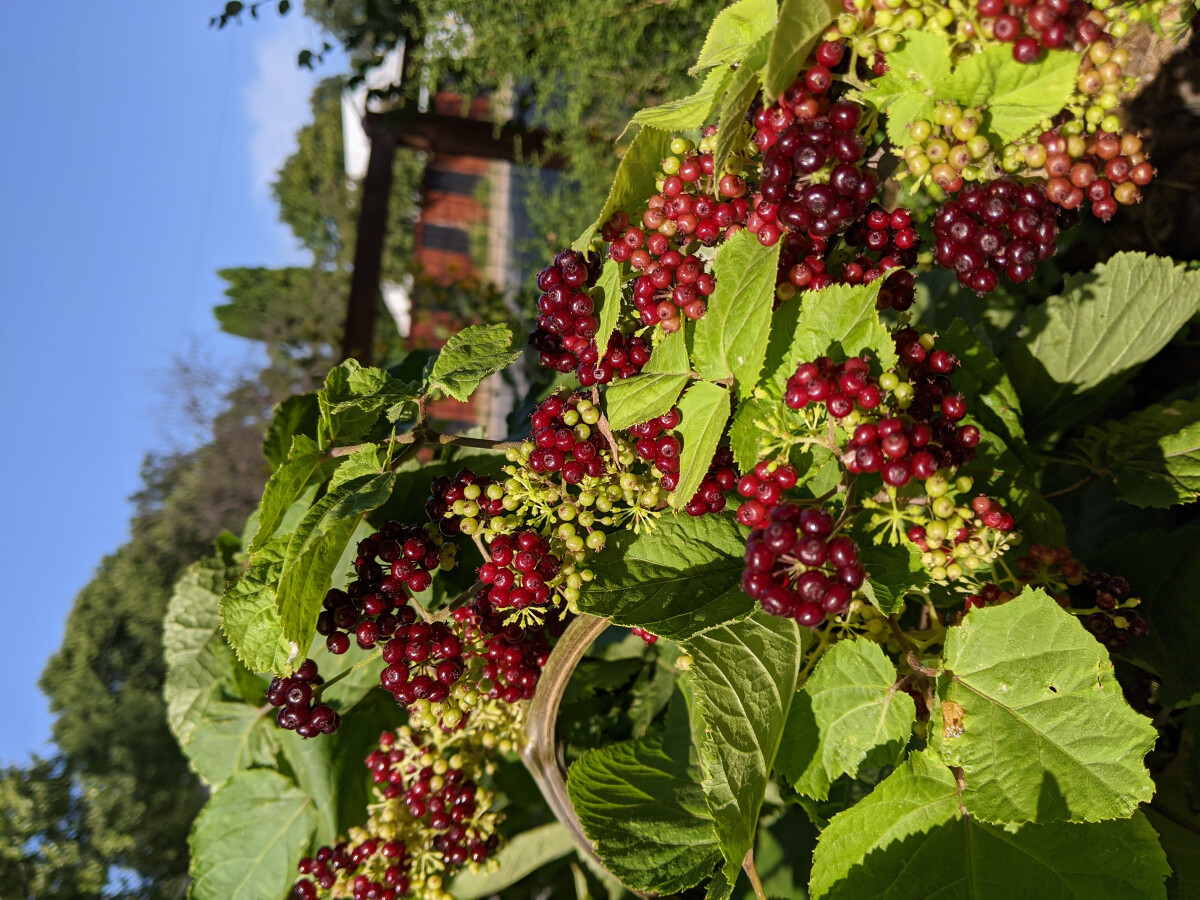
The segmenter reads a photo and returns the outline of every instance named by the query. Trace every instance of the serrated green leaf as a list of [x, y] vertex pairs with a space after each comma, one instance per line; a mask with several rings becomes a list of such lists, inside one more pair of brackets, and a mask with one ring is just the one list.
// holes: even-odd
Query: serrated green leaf
[[880, 764], [892, 764], [900, 757], [908, 740], [915, 717], [915, 705], [911, 697], [895, 687], [898, 677], [895, 667], [875, 642], [865, 639], [836, 643], [821, 659], [803, 689], [811, 697], [813, 713], [820, 734], [817, 754], [829, 783], [846, 774], [854, 778], [869, 754], [879, 750]]
[[782, 0], [779, 10], [778, 21], [773, 33], [764, 74], [764, 91], [768, 104], [780, 96], [797, 76], [806, 57], [825, 29], [842, 10], [841, 3], [836, 0]]
[[823, 801], [828, 799], [831, 783], [822, 760], [820, 731], [812, 705], [812, 695], [801, 689], [793, 697], [776, 761], [776, 771], [791, 784], [801, 794]]
[[260, 506], [258, 529], [248, 548], [252, 552], [260, 548], [273, 536], [291, 507], [310, 485], [326, 480], [337, 465], [337, 460], [327, 459], [314, 440], [304, 435], [294, 435], [287, 461], [277, 468], [266, 484]]
[[696, 323], [693, 342], [693, 358], [698, 372], [705, 378], [715, 381], [733, 376], [738, 397], [748, 397], [758, 382], [769, 339], [777, 269], [781, 243], [765, 248], [750, 231], [742, 231], [721, 245], [712, 263], [717, 286], [709, 298], [706, 315]]
[[385, 473], [388, 451], [384, 446], [370, 445], [360, 450], [336, 460], [336, 467], [328, 479], [327, 491], [331, 491], [352, 480], [366, 476], [375, 476]]
[[654, 348], [650, 359], [642, 371], [645, 374], [689, 374], [691, 370], [685, 332], [682, 329], [663, 336]]
[[274, 470], [288, 458], [294, 436], [298, 434], [309, 436], [315, 435], [320, 417], [320, 407], [316, 392], [290, 396], [274, 407], [271, 421], [263, 441], [263, 452]]
[[573, 852], [575, 845], [570, 833], [559, 822], [552, 822], [517, 835], [505, 843], [493, 857], [500, 867], [493, 871], [482, 867], [479, 871], [462, 870], [451, 879], [446, 890], [457, 900], [474, 900], [495, 895], [538, 869]]
[[727, 7], [718, 14], [710, 27], [696, 63], [689, 72], [693, 74], [716, 65], [739, 63], [748, 58], [752, 47], [762, 39], [770, 34], [776, 23], [777, 9], [775, 0], [740, 0]]
[[746, 59], [732, 75], [718, 111], [718, 127], [713, 150], [714, 172], [722, 172], [733, 148], [744, 130], [746, 115], [760, 86], [760, 70], [765, 63], [771, 35], [765, 34], [749, 49]]
[[596, 333], [596, 344], [601, 359], [606, 352], [609, 340], [613, 333], [620, 317], [622, 296], [621, 266], [616, 260], [610, 259], [605, 262], [596, 286], [602, 298], [599, 313], [599, 326]]
[[571, 766], [568, 775], [568, 794], [582, 826], [607, 868], [632, 890], [669, 894], [684, 890], [709, 876], [721, 859], [714, 824], [699, 782], [699, 769], [675, 753], [667, 753], [660, 738], [629, 741], [588, 751]]
[[714, 69], [708, 73], [701, 87], [696, 93], [682, 99], [643, 109], [634, 115], [633, 122], [672, 133], [702, 128], [715, 113], [719, 101], [725, 94], [734, 71], [727, 66]]
[[721, 385], [700, 381], [689, 388], [678, 403], [681, 419], [677, 432], [682, 444], [679, 460], [679, 481], [676, 489], [669, 497], [672, 506], [679, 509], [692, 499], [709, 469], [730, 415], [731, 403], [728, 389]]
[[764, 399], [752, 399], [739, 402], [730, 429], [730, 448], [733, 453], [735, 462], [742, 473], [749, 473], [761, 459], [758, 447], [758, 438], [761, 433], [761, 427], [757, 424], [777, 403]]
[[681, 392], [691, 379], [689, 375], [644, 374], [614, 382], [604, 392], [606, 416], [612, 429], [621, 430], [664, 414], [673, 408]]
[[929, 583], [928, 572], [921, 562], [921, 554], [914, 545], [906, 541], [896, 546], [861, 542], [861, 560], [868, 579], [864, 583], [864, 593], [870, 602], [887, 615], [899, 613], [904, 607], [904, 597], [910, 590], [922, 588]]
[[1167, 507], [1200, 499], [1200, 403], [1180, 400], [1166, 406], [1154, 405], [1117, 421], [1111, 421], [1099, 426], [1089, 426], [1083, 438], [1075, 442], [1074, 447], [1093, 473], [1112, 477], [1118, 499], [1142, 507]]
[[897, 359], [891, 335], [880, 320], [874, 305], [882, 283], [881, 279], [864, 286], [835, 285], [819, 291], [807, 291], [802, 296], [802, 306], [786, 364], [789, 376], [802, 363], [830, 354], [836, 344], [847, 359], [869, 349], [885, 370], [894, 367]]
[[289, 671], [290, 646], [283, 634], [283, 630], [276, 604], [276, 587], [279, 575], [278, 563], [253, 565], [233, 584], [227, 589], [220, 603], [221, 627], [238, 658], [250, 671], [262, 673]]
[[310, 510], [288, 542], [276, 595], [276, 606], [285, 639], [295, 644], [301, 657], [311, 642], [321, 601], [330, 587], [334, 569], [364, 514], [386, 503], [397, 477], [390, 473], [360, 476], [334, 487]]
[[916, 753], [855, 806], [835, 816], [819, 837], [808, 894], [815, 900], [859, 900], [865, 896], [882, 900], [907, 900], [916, 896], [966, 900], [1125, 900], [1132, 897], [1165, 900], [1164, 878], [1170, 871], [1152, 828], [1139, 813], [1131, 819], [1088, 824], [1068, 823], [1032, 824], [1006, 827], [986, 824], [962, 813], [954, 777], [930, 752]]
[[573, 249], [580, 252], [586, 251], [597, 231], [612, 214], [646, 198], [655, 192], [655, 184], [662, 160], [669, 151], [670, 136], [656, 128], [640, 128], [623, 155], [605, 203], [596, 219], [572, 245]]
[[323, 451], [331, 446], [352, 443], [366, 436], [384, 414], [391, 421], [396, 421], [406, 410], [411, 409], [416, 396], [414, 386], [399, 381], [380, 369], [361, 366], [356, 360], [350, 359], [329, 371], [324, 386], [317, 396], [320, 413], [320, 427], [318, 433], [318, 446]]
[[1164, 707], [1186, 705], [1200, 699], [1200, 666], [1196, 666], [1196, 649], [1200, 644], [1200, 618], [1194, 613], [1200, 592], [1200, 528], [1192, 527], [1169, 531], [1149, 531], [1124, 535], [1090, 559], [1099, 570], [1122, 575], [1131, 583], [1132, 595], [1145, 600], [1137, 609], [1149, 625], [1149, 634], [1132, 640], [1122, 655], [1154, 673], [1161, 681], [1156, 698]]
[[433, 363], [429, 378], [429, 387], [439, 389], [459, 402], [466, 402], [484, 379], [508, 367], [520, 357], [520, 350], [511, 350], [512, 332], [506, 324], [472, 325], [453, 335], [441, 349]]
[[949, 79], [951, 72], [951, 46], [946, 36], [925, 31], [902, 31], [900, 46], [888, 54], [888, 71], [871, 83], [870, 89], [862, 93], [863, 99], [885, 115], [888, 135], [894, 146], [903, 147], [911, 143], [908, 133], [908, 126], [917, 119], [929, 119], [932, 114], [938, 87]]
[[595, 578], [584, 586], [578, 604], [581, 611], [612, 619], [615, 624], [641, 627], [661, 637], [677, 640], [748, 614], [754, 607], [754, 601], [741, 590], [746, 532], [730, 515], [712, 514], [701, 517], [680, 516], [658, 520], [651, 530], [617, 532], [609, 538], [605, 552], [590, 564]]
[[761, 806], [780, 745], [796, 686], [802, 654], [809, 632], [801, 630], [794, 621], [758, 610], [743, 620], [702, 632], [684, 642], [684, 649], [692, 658], [690, 678], [695, 697], [695, 708], [705, 728], [699, 749], [704, 775], [703, 786], [725, 860], [724, 875], [732, 884], [747, 851], [753, 846]]
[[308, 846], [314, 830], [316, 815], [313, 801], [280, 774], [268, 769], [238, 773], [212, 796], [195, 821], [189, 839], [191, 853], [189, 897], [195, 900], [277, 900], [288, 893], [296, 877], [296, 866]]
[[1021, 398], [1026, 430], [1035, 439], [1056, 437], [1091, 412], [1090, 398], [1096, 395], [1107, 397], [1113, 389], [1128, 379], [1141, 364], [1155, 355], [1200, 308], [1200, 271], [1186, 271], [1169, 259], [1136, 253], [1118, 253], [1089, 273], [1067, 276], [1065, 291], [1033, 309], [1021, 340], [1010, 342], [1004, 355], [1005, 366]]
[[1050, 50], [1032, 64], [1016, 62], [1009, 46], [1002, 44], [988, 47], [958, 63], [950, 77], [939, 85], [939, 95], [964, 105], [983, 108], [985, 127], [1004, 142], [1014, 141], [1043, 120], [1053, 117], [1065, 106], [1072, 95], [1081, 58], [1079, 54], [1065, 50]]
[[211, 699], [204, 703], [196, 728], [185, 750], [192, 767], [208, 786], [222, 785], [237, 773], [257, 767], [273, 765], [279, 748], [280, 731], [274, 719], [274, 709], [257, 707], [241, 701]]
[[945, 643], [944, 674], [939, 680], [939, 700], [959, 704], [963, 711], [962, 734], [931, 728], [930, 744], [949, 764], [962, 767], [968, 785], [964, 800], [974, 816], [989, 822], [1095, 821], [1128, 816], [1153, 794], [1153, 784], [1142, 762], [1158, 735], [1150, 721], [1132, 711], [1125, 701], [1104, 647], [1072, 616], [1041, 590], [1028, 590], [1002, 606], [970, 610], [962, 624], [950, 629]]

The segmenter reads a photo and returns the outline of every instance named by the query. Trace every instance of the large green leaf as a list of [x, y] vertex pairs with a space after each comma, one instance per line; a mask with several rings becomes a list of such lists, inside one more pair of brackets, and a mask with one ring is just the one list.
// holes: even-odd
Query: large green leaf
[[582, 826], [607, 868], [631, 889], [666, 894], [682, 891], [709, 876], [721, 858], [714, 823], [699, 782], [701, 772], [682, 754], [665, 750], [661, 737], [615, 744], [588, 751], [569, 768], [568, 793]]
[[382, 416], [393, 422], [413, 410], [416, 393], [413, 385], [401, 382], [380, 369], [361, 366], [356, 360], [350, 359], [330, 371], [318, 396], [320, 415], [318, 443], [322, 451], [334, 445], [349, 444], [366, 437]]
[[605, 355], [609, 341], [619, 321], [622, 302], [622, 289], [621, 266], [616, 260], [609, 259], [604, 264], [596, 286], [602, 300], [599, 309], [599, 326], [596, 333], [596, 344], [601, 359]]
[[191, 765], [204, 782], [211, 786], [221, 785], [239, 772], [261, 766], [273, 766], [279, 747], [279, 740], [283, 736], [274, 719], [275, 709], [267, 705], [257, 707], [242, 701], [210, 698], [201, 707], [192, 736], [184, 749]]
[[782, 95], [796, 77], [806, 57], [825, 29], [842, 8], [839, 0], [782, 0], [779, 10], [778, 23], [773, 33], [764, 74], [764, 92], [769, 103]]
[[652, 374], [686, 374], [691, 372], [686, 336], [682, 329], [670, 334], [662, 335], [655, 346], [650, 360], [643, 368], [643, 373]]
[[1078, 53], [1066, 50], [1050, 50], [1034, 63], [1017, 63], [1009, 46], [1000, 44], [988, 47], [960, 62], [939, 93], [943, 97], [964, 105], [983, 109], [985, 127], [1004, 142], [1014, 141], [1034, 126], [1055, 115], [1065, 106], [1075, 90], [1076, 75], [1081, 59]]
[[863, 593], [871, 603], [888, 615], [901, 613], [905, 604], [904, 597], [910, 590], [924, 588], [929, 582], [928, 570], [921, 564], [921, 552], [910, 542], [902, 541], [898, 546], [861, 543], [861, 559], [867, 578], [863, 587]]
[[590, 565], [596, 578], [585, 586], [578, 602], [581, 611], [612, 619], [616, 624], [642, 627], [656, 635], [677, 640], [745, 615], [754, 608], [754, 601], [740, 589], [746, 531], [729, 515], [708, 515], [701, 517], [678, 516], [659, 520], [651, 530], [618, 532], [609, 539], [605, 552]]
[[253, 565], [227, 590], [220, 604], [221, 627], [238, 658], [250, 671], [263, 673], [287, 671], [289, 667], [290, 647], [284, 636], [283, 629], [276, 603], [279, 566], [278, 562]]
[[606, 413], [611, 429], [621, 430], [664, 414], [673, 409], [681, 392], [692, 378], [687, 374], [642, 374], [615, 382], [606, 389], [604, 395]]
[[248, 548], [253, 552], [259, 549], [273, 536], [291, 507], [311, 484], [325, 481], [337, 466], [337, 460], [327, 458], [314, 440], [304, 435], [295, 435], [287, 460], [272, 475], [265, 487], [259, 510], [258, 529]]
[[681, 418], [677, 431], [683, 445], [679, 458], [679, 483], [670, 496], [670, 504], [679, 509], [692, 499], [708, 471], [730, 415], [731, 401], [728, 389], [721, 385], [698, 380], [687, 390], [678, 404]]
[[1022, 339], [1008, 344], [1004, 364], [1021, 398], [1026, 430], [1040, 438], [1054, 438], [1091, 413], [1098, 399], [1102, 400], [1168, 343], [1174, 334], [1200, 309], [1200, 271], [1186, 271], [1169, 259], [1136, 253], [1118, 253], [1091, 272], [1067, 276], [1065, 291], [1033, 309]]
[[1164, 881], [1169, 869], [1153, 830], [1139, 813], [1131, 819], [1091, 823], [1059, 823], [1006, 826], [985, 824], [963, 810], [954, 775], [929, 752], [916, 753], [855, 806], [835, 816], [818, 840], [809, 889], [811, 898], [837, 900], [908, 900], [917, 896], [953, 900], [1166, 900]]
[[307, 514], [289, 540], [282, 564], [282, 571], [277, 590], [276, 603], [284, 638], [296, 645], [298, 657], [306, 652], [314, 633], [320, 604], [330, 587], [334, 570], [362, 517], [388, 501], [396, 477], [393, 472], [359, 476], [333, 487]]
[[752, 47], [771, 32], [776, 23], [777, 9], [775, 0], [739, 0], [720, 12], [710, 27], [692, 73], [718, 65], [739, 63], [747, 59]]
[[802, 296], [802, 306], [784, 370], [789, 377], [800, 364], [835, 352], [835, 345], [847, 359], [868, 350], [884, 369], [892, 368], [897, 361], [894, 344], [889, 332], [880, 321], [875, 305], [882, 280], [877, 280], [868, 285], [858, 286], [835, 285], [819, 291], [807, 291]]
[[1118, 499], [1142, 507], [1167, 507], [1200, 499], [1200, 403], [1179, 400], [1167, 406], [1155, 405], [1134, 413], [1121, 420], [1088, 427], [1085, 436], [1075, 443], [1075, 449], [1094, 473], [1113, 477]]
[[696, 323], [693, 344], [693, 358], [700, 376], [715, 381], [733, 376], [739, 398], [747, 398], [757, 384], [768, 344], [778, 262], [781, 243], [765, 248], [750, 231], [742, 231], [718, 248], [713, 264], [716, 287], [709, 299], [706, 315]]
[[669, 151], [670, 136], [657, 128], [640, 128], [623, 155], [606, 201], [597, 218], [572, 244], [572, 248], [581, 252], [587, 250], [596, 232], [614, 212], [627, 208], [636, 202], [641, 202], [655, 191], [655, 181], [660, 171], [661, 161]]
[[869, 90], [863, 92], [863, 98], [886, 116], [888, 137], [896, 147], [902, 148], [912, 142], [908, 134], [908, 125], [918, 119], [930, 119], [934, 110], [937, 87], [949, 78], [951, 70], [950, 45], [945, 35], [922, 31], [906, 31], [901, 33], [900, 47], [888, 53], [888, 72], [873, 81]]
[[441, 349], [433, 363], [429, 378], [429, 387], [439, 389], [460, 402], [465, 402], [484, 379], [508, 367], [520, 357], [520, 350], [511, 350], [512, 334], [508, 325], [471, 325], [453, 335]]
[[190, 874], [193, 880], [189, 893], [191, 900], [276, 900], [287, 895], [297, 876], [296, 867], [311, 839], [315, 826], [314, 802], [280, 774], [266, 769], [237, 774], [214, 794], [196, 819], [189, 837], [191, 852]]
[[704, 727], [699, 753], [705, 776], [703, 786], [725, 860], [723, 873], [732, 884], [746, 853], [753, 846], [759, 813], [780, 746], [796, 686], [803, 649], [808, 635], [794, 621], [758, 610], [743, 620], [698, 633], [683, 644], [692, 659], [690, 677], [695, 699], [695, 709]]
[[1103, 646], [1073, 617], [1042, 591], [1028, 589], [1012, 601], [997, 607], [972, 610], [947, 636], [938, 696], [943, 703], [957, 703], [962, 709], [962, 729], [938, 727], [936, 718], [930, 722], [930, 744], [950, 764], [962, 767], [968, 787], [965, 801], [974, 816], [992, 822], [1094, 821], [1128, 816], [1153, 794], [1153, 784], [1142, 762], [1158, 735], [1149, 720], [1135, 713], [1126, 703]]
[[292, 395], [275, 406], [270, 424], [263, 441], [263, 452], [273, 469], [279, 467], [287, 458], [291, 449], [294, 436], [298, 434], [313, 435], [317, 433], [317, 428], [320, 417], [320, 406], [316, 392]]
[[466, 869], [459, 871], [447, 885], [448, 892], [457, 900], [477, 900], [495, 895], [543, 866], [574, 852], [575, 845], [569, 831], [556, 821], [517, 835], [505, 843], [494, 857], [499, 866], [495, 871], [483, 868], [476, 872]]
[[[718, 129], [713, 150], [714, 170], [719, 173], [723, 171], [730, 154], [744, 130], [746, 115], [760, 86], [760, 69], [765, 64], [770, 40], [769, 34], [764, 34], [747, 52], [746, 58], [742, 65], [733, 73], [718, 111]], [[742, 0], [742, 2], [756, 2], [756, 0]]]
[[684, 131], [702, 128], [713, 115], [719, 102], [724, 96], [733, 73], [731, 68], [725, 66], [712, 69], [707, 75], [700, 89], [695, 93], [684, 98], [641, 110], [634, 115], [632, 122], [670, 132]]

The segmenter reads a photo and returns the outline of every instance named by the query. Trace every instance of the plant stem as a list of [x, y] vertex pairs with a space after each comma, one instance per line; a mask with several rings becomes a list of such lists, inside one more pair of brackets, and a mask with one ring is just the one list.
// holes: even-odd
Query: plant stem
[[[380, 442], [415, 446], [426, 445], [451, 445], [485, 449], [505, 450], [521, 446], [521, 441], [498, 441], [487, 439], [440, 433], [424, 427], [418, 427]], [[361, 444], [331, 448], [326, 454], [328, 458], [337, 458], [379, 445], [369, 442]]]
[[381, 657], [382, 653], [381, 647], [358, 662], [329, 679], [322, 684], [317, 686], [315, 693], [319, 696], [322, 692], [343, 679], [356, 670], [372, 662]]
[[767, 900], [767, 896], [756, 868], [753, 856], [753, 847], [747, 852], [742, 864], [742, 867], [748, 877], [757, 900]]
[[1095, 481], [1098, 476], [1094, 474], [1089, 474], [1068, 487], [1051, 492], [1043, 495], [1044, 499], [1049, 499], [1066, 495], [1084, 487]]

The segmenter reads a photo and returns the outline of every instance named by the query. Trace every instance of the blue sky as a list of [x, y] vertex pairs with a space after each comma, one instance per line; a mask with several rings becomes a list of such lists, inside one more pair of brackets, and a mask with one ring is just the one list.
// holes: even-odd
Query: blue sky
[[307, 97], [318, 76], [295, 69], [296, 52], [317, 42], [314, 27], [295, 13], [216, 31], [207, 24], [219, 0], [116, 4], [70, 2], [5, 4], [0, 25], [11, 39], [0, 61], [0, 269], [0, 470], [6, 473], [0, 533], [0, 610], [8, 626], [0, 666], [8, 723], [0, 732], [0, 763], [24, 762], [30, 752], [47, 752], [51, 716], [36, 683], [46, 659], [59, 645], [71, 601], [105, 555], [123, 543], [141, 462], [148, 452], [185, 448], [201, 437], [167, 400], [172, 360], [180, 357], [230, 373], [255, 362], [250, 344], [218, 333], [210, 309], [222, 301], [219, 266], [301, 263], [305, 257], [277, 218], [267, 185], [308, 115]]

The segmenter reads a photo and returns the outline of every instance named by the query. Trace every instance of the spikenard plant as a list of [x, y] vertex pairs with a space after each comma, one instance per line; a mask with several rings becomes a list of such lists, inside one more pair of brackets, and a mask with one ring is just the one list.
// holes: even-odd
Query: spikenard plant
[[[1135, 378], [1200, 312], [1200, 274], [1166, 259], [1122, 252], [1045, 297], [1032, 279], [1083, 213], [1106, 222], [1154, 176], [1139, 137], [1120, 132], [1131, 10], [1105, 2], [847, 3], [845, 12], [818, 0], [741, 0], [717, 16], [693, 72], [703, 79], [692, 96], [636, 114], [611, 194], [592, 227], [537, 276], [539, 316], [529, 341], [562, 386], [529, 402], [512, 441], [436, 432], [426, 411], [439, 396], [466, 403], [485, 380], [518, 360], [507, 326], [465, 327], [434, 357], [384, 371], [343, 363], [320, 390], [281, 403], [263, 447], [275, 471], [242, 538], [228, 537], [179, 582], [165, 626], [171, 728], [212, 794], [191, 835], [195, 900], [575, 895], [1019, 898], [1193, 897], [1196, 838], [1186, 788], [1200, 678], [1194, 660], [1200, 533], [1181, 511], [1168, 531], [1134, 534], [1150, 514], [1200, 499], [1200, 407], [1195, 388], [1157, 375], [1150, 405], [1133, 408]], [[1145, 759], [1156, 743], [1173, 798], [1160, 802]], [[1160, 3], [1136, 14], [1168, 25], [1179, 10]], [[1092, 547], [1087, 564], [1066, 547], [1069, 535]], [[1101, 550], [1094, 520], [1119, 543]]]

